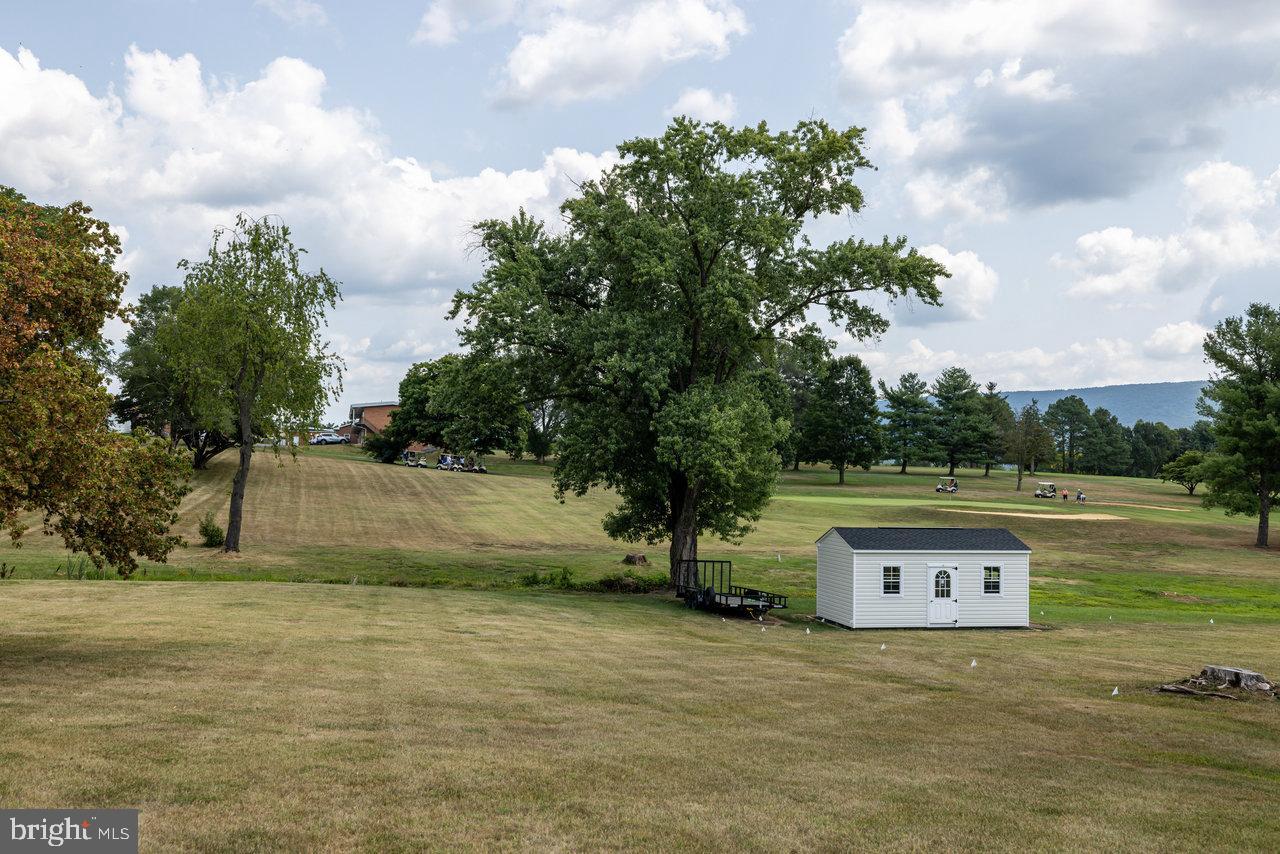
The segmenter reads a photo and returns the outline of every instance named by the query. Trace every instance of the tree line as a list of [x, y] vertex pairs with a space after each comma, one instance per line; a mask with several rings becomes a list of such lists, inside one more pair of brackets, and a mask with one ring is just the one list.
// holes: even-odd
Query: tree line
[[[671, 570], [697, 557], [700, 536], [739, 541], [760, 517], [786, 464], [827, 463], [839, 473], [891, 458], [900, 465], [1011, 466], [1021, 475], [1043, 470], [1176, 476], [1208, 484], [1205, 503], [1259, 516], [1259, 545], [1266, 545], [1268, 515], [1280, 483], [1280, 317], [1264, 304], [1219, 324], [1204, 345], [1216, 374], [1203, 395], [1204, 424], [1183, 432], [1141, 421], [1127, 429], [1103, 409], [1089, 410], [1078, 397], [1013, 411], [997, 387], [953, 366], [928, 385], [913, 373], [877, 387], [857, 356], [836, 357], [813, 317], [820, 314], [857, 341], [884, 334], [889, 321], [873, 306], [903, 298], [940, 306], [945, 268], [912, 248], [904, 236], [867, 240], [852, 235], [816, 246], [805, 229], [813, 220], [862, 210], [863, 131], [809, 119], [783, 132], [678, 119], [660, 136], [619, 144], [620, 162], [565, 201], [555, 231], [523, 212], [474, 227], [482, 274], [452, 302], [464, 352], [414, 367], [401, 385], [402, 405], [380, 451], [390, 457], [395, 442], [426, 441], [473, 453], [499, 450], [555, 457], [553, 488], [559, 498], [607, 487], [619, 500], [602, 525], [615, 539], [670, 543]], [[101, 322], [120, 313], [124, 275], [114, 269], [120, 242], [82, 206], [40, 207], [0, 191], [0, 305], [8, 322], [0, 339], [0, 398], [12, 406], [12, 437], [0, 459], [3, 524], [17, 538], [22, 511], [40, 511], [69, 546], [129, 571], [140, 554], [161, 561], [178, 542], [170, 532], [189, 466], [238, 448], [225, 547], [238, 550], [245, 492], [255, 445], [279, 444], [318, 416], [340, 387], [341, 364], [321, 336], [327, 313], [339, 299], [338, 284], [321, 270], [309, 272], [283, 223], [245, 218], [215, 232], [207, 258], [181, 264], [182, 284], [155, 289], [141, 301], [116, 369], [123, 388], [113, 402], [103, 383], [109, 360]], [[137, 428], [132, 436], [107, 437], [108, 410]]]
[[[784, 465], [830, 463], [842, 482], [846, 470], [893, 458], [903, 470], [913, 464], [1015, 468], [1019, 490], [1024, 475], [1047, 471], [1156, 477], [1180, 459], [1213, 485], [1205, 501], [1265, 518], [1280, 475], [1280, 439], [1245, 435], [1275, 420], [1276, 396], [1253, 389], [1276, 381], [1280, 355], [1267, 307], [1251, 307], [1247, 330], [1224, 322], [1206, 342], [1206, 356], [1222, 373], [1206, 389], [1205, 422], [1177, 431], [1157, 421], [1122, 425], [1113, 414], [1071, 395], [1043, 409], [1034, 401], [1014, 412], [994, 383], [981, 387], [963, 367], [948, 368], [930, 385], [913, 373], [877, 387], [857, 356], [837, 357], [809, 314], [819, 311], [857, 340], [882, 334], [889, 324], [864, 297], [913, 298], [939, 305], [945, 269], [914, 251], [903, 237], [872, 242], [851, 237], [817, 248], [803, 230], [814, 216], [860, 210], [864, 198], [852, 178], [870, 165], [861, 152], [862, 130], [838, 131], [817, 120], [780, 133], [676, 119], [660, 138], [629, 140], [618, 147], [622, 161], [562, 204], [562, 229], [552, 232], [525, 213], [479, 224], [474, 231], [484, 270], [479, 280], [453, 300], [464, 351], [449, 365], [416, 365], [400, 388], [407, 405], [394, 417], [386, 444], [373, 450], [389, 460], [409, 441], [435, 442], [457, 451], [532, 450], [540, 459], [555, 449], [554, 489], [560, 498], [604, 486], [620, 497], [619, 507], [604, 518], [604, 529], [619, 540], [669, 541], [671, 566], [696, 557], [701, 534], [738, 541], [761, 515]], [[481, 402], [490, 415], [472, 418], [471, 401]]]

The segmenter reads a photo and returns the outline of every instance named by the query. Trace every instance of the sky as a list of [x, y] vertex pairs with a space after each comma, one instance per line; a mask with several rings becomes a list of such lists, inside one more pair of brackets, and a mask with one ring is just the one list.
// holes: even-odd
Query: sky
[[180, 283], [177, 261], [204, 255], [213, 231], [243, 213], [282, 216], [314, 265], [341, 281], [344, 297], [326, 331], [347, 365], [343, 392], [326, 414], [337, 423], [352, 402], [392, 399], [408, 365], [458, 349], [449, 299], [479, 275], [470, 224], [524, 208], [554, 224], [574, 185], [617, 162], [612, 148], [623, 139], [659, 134], [673, 115], [784, 129], [807, 117], [867, 129], [864, 210], [812, 224], [815, 241], [900, 234], [949, 268], [943, 307], [884, 305], [893, 326], [879, 341], [856, 341], [832, 328], [840, 353], [859, 353], [879, 379], [915, 370], [929, 379], [953, 363], [1011, 390], [1205, 378], [1200, 342], [1207, 328], [1258, 300], [1276, 302], [1280, 245], [1280, 3], [1238, 0], [1206, 9], [1201, 0], [953, 0], [418, 0], [354, 3], [331, 0], [130, 0], [95, 4], [47, 1], [0, 4], [0, 181], [43, 203], [86, 202], [122, 236], [130, 300], [156, 285]]

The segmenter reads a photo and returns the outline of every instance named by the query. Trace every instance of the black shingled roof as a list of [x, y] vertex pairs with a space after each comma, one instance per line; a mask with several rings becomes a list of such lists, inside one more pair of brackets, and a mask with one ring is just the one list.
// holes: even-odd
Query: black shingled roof
[[980, 528], [836, 527], [831, 529], [837, 533], [855, 550], [876, 551], [1030, 551], [1030, 547], [1005, 528]]

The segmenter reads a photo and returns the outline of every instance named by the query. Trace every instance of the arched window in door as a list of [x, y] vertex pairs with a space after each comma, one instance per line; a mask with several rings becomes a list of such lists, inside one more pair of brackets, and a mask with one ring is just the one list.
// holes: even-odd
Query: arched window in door
[[951, 598], [951, 576], [949, 571], [945, 570], [940, 570], [935, 574], [934, 581], [934, 598], [941, 599]]

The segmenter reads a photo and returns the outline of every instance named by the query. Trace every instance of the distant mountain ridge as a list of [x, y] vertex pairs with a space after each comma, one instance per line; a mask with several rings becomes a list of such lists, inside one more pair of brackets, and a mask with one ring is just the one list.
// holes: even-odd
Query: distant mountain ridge
[[1124, 424], [1130, 426], [1137, 420], [1153, 422], [1160, 421], [1173, 428], [1190, 426], [1199, 418], [1195, 405], [1207, 381], [1187, 381], [1183, 382], [1163, 382], [1062, 389], [1004, 392], [1015, 412], [1033, 399], [1037, 400], [1041, 411], [1057, 400], [1074, 394], [1082, 398], [1091, 410], [1100, 406], [1110, 411]]

